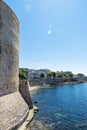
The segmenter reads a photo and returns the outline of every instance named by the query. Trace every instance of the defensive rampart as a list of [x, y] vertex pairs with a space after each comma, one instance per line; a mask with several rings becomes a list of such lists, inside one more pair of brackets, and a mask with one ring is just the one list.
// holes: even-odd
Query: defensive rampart
[[[19, 90], [19, 22], [16, 16], [12, 10], [2, 1], [0, 1], [0, 130], [16, 130], [23, 124], [24, 124], [21, 130], [25, 130], [24, 129], [29, 121], [33, 118], [33, 109], [32, 103], [30, 98], [29, 89], [28, 83], [21, 83], [20, 88], [20, 93]], [[32, 109], [31, 116], [29, 116]], [[27, 118], [27, 122], [26, 120]], [[25, 124], [25, 127], [24, 126]]]
[[19, 57], [19, 22], [17, 18], [13, 12], [4, 2], [0, 2], [0, 96], [3, 95], [13, 92], [17, 91], [18, 89], [19, 84], [18, 73]]

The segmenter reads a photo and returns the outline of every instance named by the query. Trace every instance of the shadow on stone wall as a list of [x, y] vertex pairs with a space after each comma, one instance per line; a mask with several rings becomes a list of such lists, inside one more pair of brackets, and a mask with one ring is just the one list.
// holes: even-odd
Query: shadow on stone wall
[[34, 108], [33, 107], [31, 98], [29, 88], [29, 82], [26, 80], [20, 80], [19, 87], [19, 91], [21, 94], [23, 98], [27, 104], [29, 108], [30, 109]]

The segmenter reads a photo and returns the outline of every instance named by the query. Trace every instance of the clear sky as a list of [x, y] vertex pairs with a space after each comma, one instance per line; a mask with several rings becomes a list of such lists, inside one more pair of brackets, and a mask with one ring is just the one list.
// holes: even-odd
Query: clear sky
[[37, 69], [44, 68], [42, 69], [47, 68], [53, 70], [57, 70], [62, 71], [60, 70], [67, 71], [71, 71], [74, 73], [83, 72], [81, 73], [87, 74], [87, 0], [4, 0], [14, 11], [16, 14], [20, 22], [20, 67], [27, 68]]

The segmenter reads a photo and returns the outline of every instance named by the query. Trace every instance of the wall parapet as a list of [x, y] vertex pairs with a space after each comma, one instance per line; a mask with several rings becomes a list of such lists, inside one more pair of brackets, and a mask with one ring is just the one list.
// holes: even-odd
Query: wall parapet
[[20, 80], [19, 85], [19, 91], [21, 94], [23, 98], [29, 107], [29, 109], [30, 111], [33, 107], [30, 95], [29, 86], [29, 82], [26, 80]]

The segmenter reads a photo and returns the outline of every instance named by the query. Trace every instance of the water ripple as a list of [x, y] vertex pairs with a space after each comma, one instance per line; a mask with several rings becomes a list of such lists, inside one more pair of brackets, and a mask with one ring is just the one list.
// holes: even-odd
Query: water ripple
[[39, 112], [35, 115], [35, 119], [40, 121], [46, 125], [51, 130], [87, 130], [87, 83], [83, 83], [85, 84], [71, 85], [73, 86], [66, 85], [58, 87], [52, 87], [41, 89], [36, 93], [33, 95], [32, 96], [32, 100], [34, 101], [38, 101], [37, 107], [38, 105], [39, 109]]

